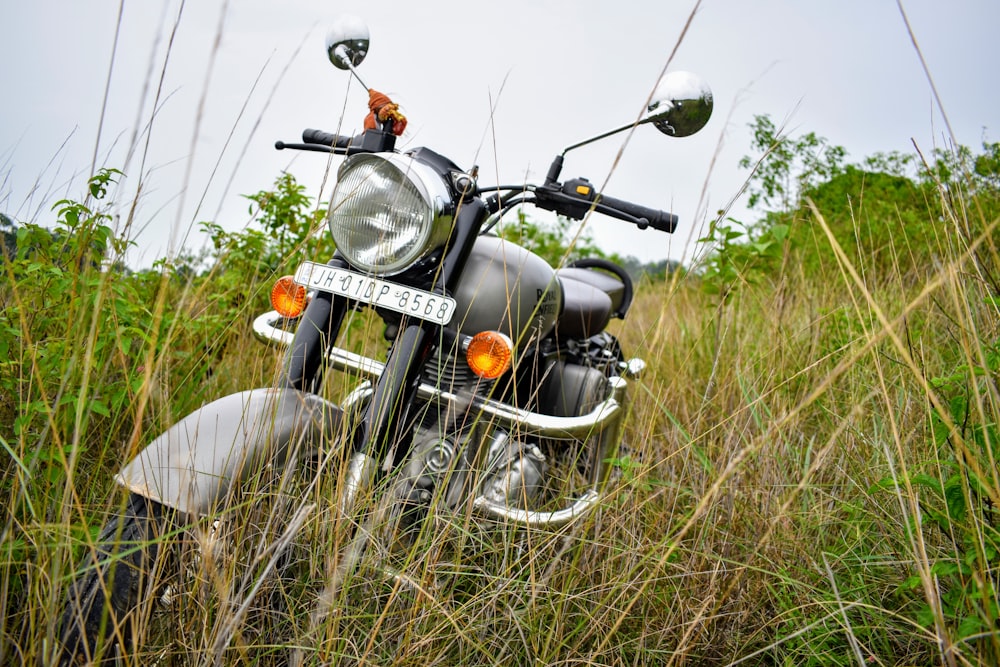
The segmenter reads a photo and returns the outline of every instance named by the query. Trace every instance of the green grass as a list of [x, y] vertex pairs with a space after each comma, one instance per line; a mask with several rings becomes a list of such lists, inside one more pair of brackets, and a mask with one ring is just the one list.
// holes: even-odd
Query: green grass
[[[380, 519], [378, 496], [362, 498], [357, 516], [341, 517], [334, 500], [344, 481], [340, 456], [314, 474], [262, 477], [239, 489], [226, 513], [187, 527], [164, 576], [170, 592], [141, 619], [143, 643], [126, 664], [278, 665], [295, 653], [308, 664], [865, 665], [992, 665], [1000, 659], [998, 630], [1000, 354], [1000, 265], [996, 190], [954, 182], [917, 191], [926, 214], [907, 209], [905, 226], [891, 219], [895, 206], [825, 189], [817, 209], [805, 204], [739, 244], [723, 243], [702, 270], [641, 283], [628, 322], [612, 324], [626, 350], [650, 363], [642, 379], [633, 382], [624, 451], [608, 502], [596, 513], [561, 529], [529, 531], [475, 521], [439, 507], [412, 542], [391, 540]], [[322, 218], [287, 177], [280, 178], [264, 232], [226, 233], [216, 228], [211, 270], [175, 265], [134, 274], [100, 269], [122, 256], [125, 243], [109, 230], [104, 199], [113, 172], [102, 172], [84, 203], [61, 203], [55, 233], [27, 224], [17, 240], [31, 251], [3, 261], [0, 294], [0, 491], [6, 499], [0, 537], [0, 661], [6, 664], [43, 664], [50, 654], [65, 593], [102, 525], [123, 499], [110, 478], [153, 436], [209, 399], [273, 382], [281, 354], [253, 341], [249, 328], [275, 272], [318, 249], [301, 247]], [[378, 535], [358, 570], [339, 569], [359, 522]], [[377, 353], [381, 332], [373, 318], [359, 317], [349, 327], [349, 346]], [[335, 376], [323, 388], [332, 400], [350, 390], [351, 379]], [[917, 248], [905, 228], [922, 224], [923, 243]]]

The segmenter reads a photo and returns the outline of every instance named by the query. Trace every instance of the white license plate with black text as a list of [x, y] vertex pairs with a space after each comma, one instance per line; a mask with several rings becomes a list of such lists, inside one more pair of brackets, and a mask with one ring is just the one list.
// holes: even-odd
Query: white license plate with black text
[[305, 261], [298, 267], [294, 276], [295, 283], [307, 288], [328, 292], [421, 319], [444, 325], [450, 321], [456, 307], [455, 299], [404, 286], [344, 269]]

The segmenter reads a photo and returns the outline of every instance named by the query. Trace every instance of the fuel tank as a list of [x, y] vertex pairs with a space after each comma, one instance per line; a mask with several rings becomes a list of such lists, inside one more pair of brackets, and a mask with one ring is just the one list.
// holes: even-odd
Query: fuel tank
[[495, 330], [507, 334], [518, 348], [547, 336], [553, 329], [562, 307], [562, 292], [554, 270], [539, 256], [515, 244], [494, 236], [485, 235], [477, 239], [469, 258], [460, 284], [453, 295], [458, 305], [452, 323], [462, 334], [472, 335], [485, 330]]

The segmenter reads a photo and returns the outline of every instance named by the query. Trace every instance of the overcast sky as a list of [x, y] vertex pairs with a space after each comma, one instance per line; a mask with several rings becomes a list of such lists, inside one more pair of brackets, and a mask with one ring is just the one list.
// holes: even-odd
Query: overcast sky
[[[198, 221], [213, 220], [234, 231], [248, 224], [248, 202], [240, 196], [269, 188], [282, 170], [292, 171], [312, 196], [328, 197], [327, 157], [272, 149], [274, 140], [297, 141], [303, 127], [359, 131], [368, 99], [359, 85], [327, 62], [323, 43], [328, 24], [344, 12], [360, 15], [370, 26], [371, 49], [359, 71], [366, 83], [393, 96], [411, 121], [398, 147], [428, 146], [466, 168], [479, 164], [482, 183], [541, 181], [553, 156], [569, 145], [635, 119], [675, 46], [696, 1], [565, 0], [322, 2], [307, 0], [158, 1], [66, 0], [0, 1], [4, 61], [0, 69], [0, 210], [18, 220], [51, 221], [50, 204], [59, 197], [81, 197], [93, 162], [126, 172], [118, 196], [123, 216], [141, 183], [130, 264], [145, 265], [176, 248]], [[736, 164], [749, 150], [748, 124], [756, 114], [768, 114], [795, 133], [813, 131], [846, 148], [854, 161], [876, 152], [926, 150], [948, 144], [947, 131], [896, 0], [704, 0], [669, 68], [697, 71], [715, 91], [715, 115], [701, 135], [669, 140], [647, 125], [637, 130], [614, 170], [623, 135], [568, 154], [562, 176], [609, 180], [606, 193], [680, 214], [681, 225], [673, 237], [594, 215], [592, 231], [605, 249], [650, 260], [687, 257], [706, 220], [735, 197], [746, 175]], [[1000, 3], [996, 0], [903, 0], [902, 5], [937, 88], [957, 142], [975, 147], [997, 139]], [[185, 244], [196, 248], [205, 240], [192, 233]], [[750, 216], [738, 201], [733, 215]]]

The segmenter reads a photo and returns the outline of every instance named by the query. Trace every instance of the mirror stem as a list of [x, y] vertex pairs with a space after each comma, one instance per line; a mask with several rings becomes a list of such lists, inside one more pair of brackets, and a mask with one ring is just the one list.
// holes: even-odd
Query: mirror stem
[[545, 181], [545, 185], [553, 185], [557, 183], [563, 165], [565, 152], [564, 153], [556, 156], [550, 166]]
[[604, 133], [568, 147], [564, 149], [561, 155], [564, 155], [570, 151], [621, 132], [625, 131], [646, 123], [651, 122], [650, 119], [643, 119]]
[[369, 88], [358, 74], [351, 60], [350, 55], [347, 50], [343, 45], [336, 46], [336, 52], [347, 66], [349, 70], [363, 87], [366, 92]]

